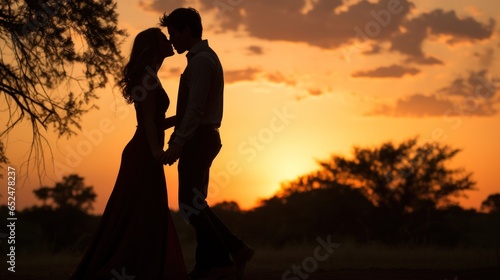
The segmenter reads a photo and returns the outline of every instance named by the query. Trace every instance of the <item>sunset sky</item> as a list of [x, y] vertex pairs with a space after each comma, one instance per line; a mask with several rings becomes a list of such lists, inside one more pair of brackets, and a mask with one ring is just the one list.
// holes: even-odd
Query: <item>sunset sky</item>
[[[223, 147], [212, 167], [211, 203], [234, 199], [244, 210], [256, 206], [260, 199], [268, 198], [278, 191], [281, 183], [318, 169], [317, 160], [327, 160], [331, 154], [350, 156], [353, 146], [375, 147], [387, 141], [399, 142], [419, 135], [421, 142], [436, 141], [462, 150], [450, 165], [472, 171], [479, 191], [468, 192], [469, 198], [460, 202], [462, 206], [479, 208], [481, 203], [489, 194], [500, 192], [500, 97], [495, 87], [500, 86], [499, 48], [500, 44], [500, 2], [488, 0], [471, 1], [459, 0], [378, 1], [354, 0], [214, 0], [206, 1], [125, 0], [118, 3], [119, 25], [130, 34], [122, 47], [124, 55], [128, 57], [135, 34], [149, 27], [157, 26], [159, 16], [180, 6], [192, 6], [200, 11], [204, 26], [203, 36], [218, 53], [225, 71], [225, 106], [221, 134]], [[94, 110], [83, 117], [81, 134], [66, 141], [49, 134], [56, 168], [47, 160], [47, 176], [42, 180], [45, 185], [52, 186], [65, 175], [76, 173], [85, 178], [86, 185], [93, 185], [98, 195], [94, 213], [102, 213], [117, 176], [122, 150], [133, 135], [136, 125], [134, 108], [123, 101], [119, 91], [111, 86], [99, 91], [98, 110]], [[160, 74], [161, 82], [172, 100], [167, 116], [174, 115], [179, 76], [186, 64], [185, 55], [176, 55], [164, 61]], [[19, 126], [8, 138], [7, 153], [13, 166], [20, 170], [28, 149], [29, 130]], [[36, 173], [30, 170], [29, 181], [18, 183], [17, 198], [18, 207], [23, 208], [37, 202], [31, 190], [40, 186]], [[165, 167], [170, 207], [177, 209], [177, 170], [176, 165]], [[6, 187], [5, 175], [0, 184]], [[5, 111], [0, 113], [2, 119], [7, 117]], [[167, 130], [167, 139], [173, 130]]]

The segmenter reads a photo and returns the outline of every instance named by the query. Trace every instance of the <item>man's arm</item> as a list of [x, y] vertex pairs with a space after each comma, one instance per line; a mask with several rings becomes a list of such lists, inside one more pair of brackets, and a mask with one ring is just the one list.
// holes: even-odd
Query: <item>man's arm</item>
[[201, 53], [193, 57], [190, 63], [190, 70], [188, 79], [189, 81], [189, 91], [186, 109], [182, 120], [179, 126], [174, 133], [174, 137], [169, 144], [173, 143], [180, 146], [183, 146], [185, 142], [191, 138], [194, 132], [198, 127], [205, 109], [205, 105], [209, 94], [213, 77], [214, 68], [212, 60], [204, 53]]
[[144, 123], [145, 131], [147, 140], [153, 156], [156, 160], [163, 161], [164, 155], [163, 147], [160, 144], [158, 140], [158, 129], [156, 123], [154, 114], [156, 107], [155, 103], [156, 95], [155, 91], [148, 91], [144, 100], [140, 101], [142, 116]]
[[205, 107], [206, 101], [208, 97], [214, 69], [212, 60], [201, 53], [191, 59], [189, 77], [187, 77], [189, 81], [189, 89], [187, 105], [182, 121], [175, 131], [169, 143], [169, 147], [166, 152], [165, 163], [171, 165], [179, 158], [183, 147], [186, 141], [190, 139], [200, 123]]
[[176, 116], [170, 116], [172, 117], [168, 117], [164, 119], [163, 125], [163, 129], [166, 130], [170, 128], [175, 126], [176, 120]]

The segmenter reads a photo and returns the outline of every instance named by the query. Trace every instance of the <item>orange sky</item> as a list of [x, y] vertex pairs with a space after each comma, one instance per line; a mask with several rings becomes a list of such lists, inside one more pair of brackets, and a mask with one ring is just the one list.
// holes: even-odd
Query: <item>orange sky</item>
[[[216, 1], [194, 1], [130, 1], [118, 2], [119, 23], [130, 35], [123, 47], [124, 54], [128, 55], [132, 40], [139, 31], [157, 24], [159, 15], [178, 6], [192, 5], [200, 10], [205, 28], [204, 36], [218, 53], [225, 69], [225, 109], [221, 133], [224, 147], [212, 166], [212, 183], [210, 203], [235, 199], [244, 210], [255, 206], [259, 199], [270, 197], [280, 188], [280, 183], [317, 169], [316, 160], [325, 160], [333, 153], [349, 156], [353, 145], [376, 146], [386, 141], [399, 142], [420, 134], [421, 141], [436, 140], [463, 150], [451, 165], [473, 172], [479, 191], [468, 193], [469, 199], [460, 201], [464, 207], [478, 207], [489, 194], [500, 191], [500, 167], [499, 97], [494, 87], [500, 80], [498, 53], [500, 32], [495, 22], [500, 21], [500, 4], [495, 1], [429, 1], [376, 1], [294, 0], [266, 1], [262, 0]], [[94, 212], [102, 212], [116, 179], [122, 150], [135, 131], [135, 110], [123, 102], [117, 89], [108, 88], [99, 91], [98, 109], [84, 116], [81, 134], [68, 140], [49, 134], [56, 167], [55, 171], [49, 162], [44, 184], [51, 186], [64, 175], [76, 173], [84, 177], [87, 184], [94, 186], [98, 194]], [[172, 103], [166, 115], [174, 115], [179, 74], [187, 63], [184, 54], [165, 59], [160, 77]], [[19, 126], [7, 139], [7, 153], [13, 166], [25, 173], [21, 168], [26, 159], [29, 130]], [[27, 183], [18, 185], [17, 199], [20, 209], [36, 202], [32, 190], [40, 186], [36, 174], [30, 169]], [[177, 209], [177, 175], [175, 165], [165, 167], [170, 207]], [[0, 112], [0, 119], [7, 119], [6, 112]], [[0, 183], [6, 186], [5, 176]]]

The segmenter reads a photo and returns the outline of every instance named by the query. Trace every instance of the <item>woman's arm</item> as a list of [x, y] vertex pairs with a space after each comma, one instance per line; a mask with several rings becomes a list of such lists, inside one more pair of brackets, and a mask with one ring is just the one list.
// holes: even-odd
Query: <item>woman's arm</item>
[[158, 129], [155, 120], [155, 108], [156, 110], [155, 101], [155, 91], [148, 91], [144, 100], [140, 101], [141, 110], [145, 128], [146, 137], [148, 141], [153, 157], [158, 160], [161, 161], [164, 153], [163, 148], [160, 144], [158, 138]]
[[170, 116], [172, 117], [165, 118], [163, 124], [164, 131], [165, 130], [175, 126], [176, 122], [176, 116]]

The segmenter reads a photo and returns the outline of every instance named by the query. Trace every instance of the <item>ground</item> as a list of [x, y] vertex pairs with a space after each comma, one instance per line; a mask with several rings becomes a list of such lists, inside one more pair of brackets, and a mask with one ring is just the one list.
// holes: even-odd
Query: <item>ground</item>
[[[498, 248], [478, 248], [474, 249], [466, 248], [445, 249], [433, 248], [390, 248], [382, 246], [360, 246], [353, 244], [343, 244], [337, 248], [327, 250], [318, 243], [279, 249], [256, 247], [257, 252], [252, 262], [248, 264], [244, 279], [251, 280], [366, 280], [500, 280], [500, 270]], [[0, 279], [17, 280], [68, 280], [70, 274], [80, 259], [79, 254], [35, 254], [27, 255], [19, 254], [16, 260], [16, 273], [7, 272], [5, 262], [1, 266]], [[188, 269], [193, 267], [193, 254], [194, 248], [190, 246], [184, 246], [184, 255]]]
[[[496, 280], [500, 279], [500, 271], [497, 269], [439, 270], [415, 270], [393, 269], [371, 269], [365, 270], [347, 269], [343, 269], [328, 271], [317, 271], [306, 278], [301, 278], [296, 275], [286, 278], [282, 278], [282, 271], [260, 271], [249, 267], [243, 279], [248, 280], [281, 280], [285, 279], [294, 280], [304, 279], [317, 280], [410, 280]], [[37, 275], [30, 273], [16, 273], [14, 274], [1, 274], [1, 279], [16, 280], [67, 280], [69, 276], [56, 273], [48, 273], [44, 275]]]

